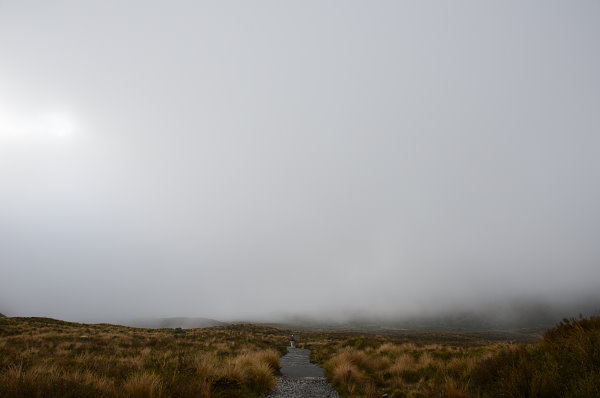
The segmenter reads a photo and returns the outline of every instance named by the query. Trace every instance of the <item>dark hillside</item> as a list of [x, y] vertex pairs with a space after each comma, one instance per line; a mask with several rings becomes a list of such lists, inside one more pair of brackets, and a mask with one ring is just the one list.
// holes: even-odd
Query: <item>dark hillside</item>
[[158, 318], [136, 319], [131, 321], [119, 322], [117, 323], [127, 326], [158, 329], [163, 328], [178, 328], [187, 329], [202, 328], [216, 326], [225, 326], [227, 323], [208, 318], [196, 317], [172, 317], [170, 318]]

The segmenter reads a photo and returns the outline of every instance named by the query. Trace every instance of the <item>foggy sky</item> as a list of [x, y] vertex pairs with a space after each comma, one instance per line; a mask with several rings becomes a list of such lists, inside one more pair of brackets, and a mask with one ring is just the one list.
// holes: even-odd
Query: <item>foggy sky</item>
[[600, 273], [600, 5], [595, 1], [410, 2], [390, 1], [220, 1], [216, 2], [0, 1], [0, 313], [91, 321], [144, 316], [205, 316], [220, 319], [265, 319], [282, 313], [313, 314], [361, 313], [391, 315], [441, 311], [519, 297], [559, 302], [598, 288]]

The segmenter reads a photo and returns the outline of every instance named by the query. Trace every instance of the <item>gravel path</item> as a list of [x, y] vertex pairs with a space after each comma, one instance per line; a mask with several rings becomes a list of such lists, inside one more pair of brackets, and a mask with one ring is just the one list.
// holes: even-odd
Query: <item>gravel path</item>
[[277, 383], [275, 389], [268, 395], [264, 398], [294, 398], [323, 397], [340, 398], [337, 393], [327, 382], [324, 376], [323, 369], [309, 362], [309, 355], [310, 351], [306, 349], [292, 348], [288, 348], [288, 353], [280, 359], [282, 376], [277, 378]]

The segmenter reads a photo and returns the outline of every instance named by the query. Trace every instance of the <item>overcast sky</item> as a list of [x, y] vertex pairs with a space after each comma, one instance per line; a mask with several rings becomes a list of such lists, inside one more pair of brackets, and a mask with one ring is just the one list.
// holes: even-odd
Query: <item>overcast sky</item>
[[357, 312], [394, 315], [472, 307], [478, 303], [526, 297], [560, 301], [599, 288], [600, 277], [600, 1], [293, 1], [162, 1], [0, 1], [0, 312], [88, 321], [147, 316], [206, 316], [220, 319], [269, 317], [279, 313], [320, 314]]

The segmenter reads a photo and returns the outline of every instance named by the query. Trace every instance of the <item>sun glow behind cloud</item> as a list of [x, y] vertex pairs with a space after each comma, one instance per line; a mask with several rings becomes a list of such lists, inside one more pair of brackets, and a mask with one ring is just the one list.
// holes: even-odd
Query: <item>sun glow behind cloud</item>
[[55, 110], [38, 112], [25, 112], [2, 106], [0, 109], [0, 139], [5, 140], [27, 140], [59, 138], [67, 137], [75, 134], [78, 130], [78, 124], [70, 112], [63, 110]]
[[43, 128], [42, 130], [47, 132], [53, 136], [63, 137], [71, 135], [76, 131], [76, 125], [72, 117], [67, 112], [50, 112], [46, 113], [41, 117]]

